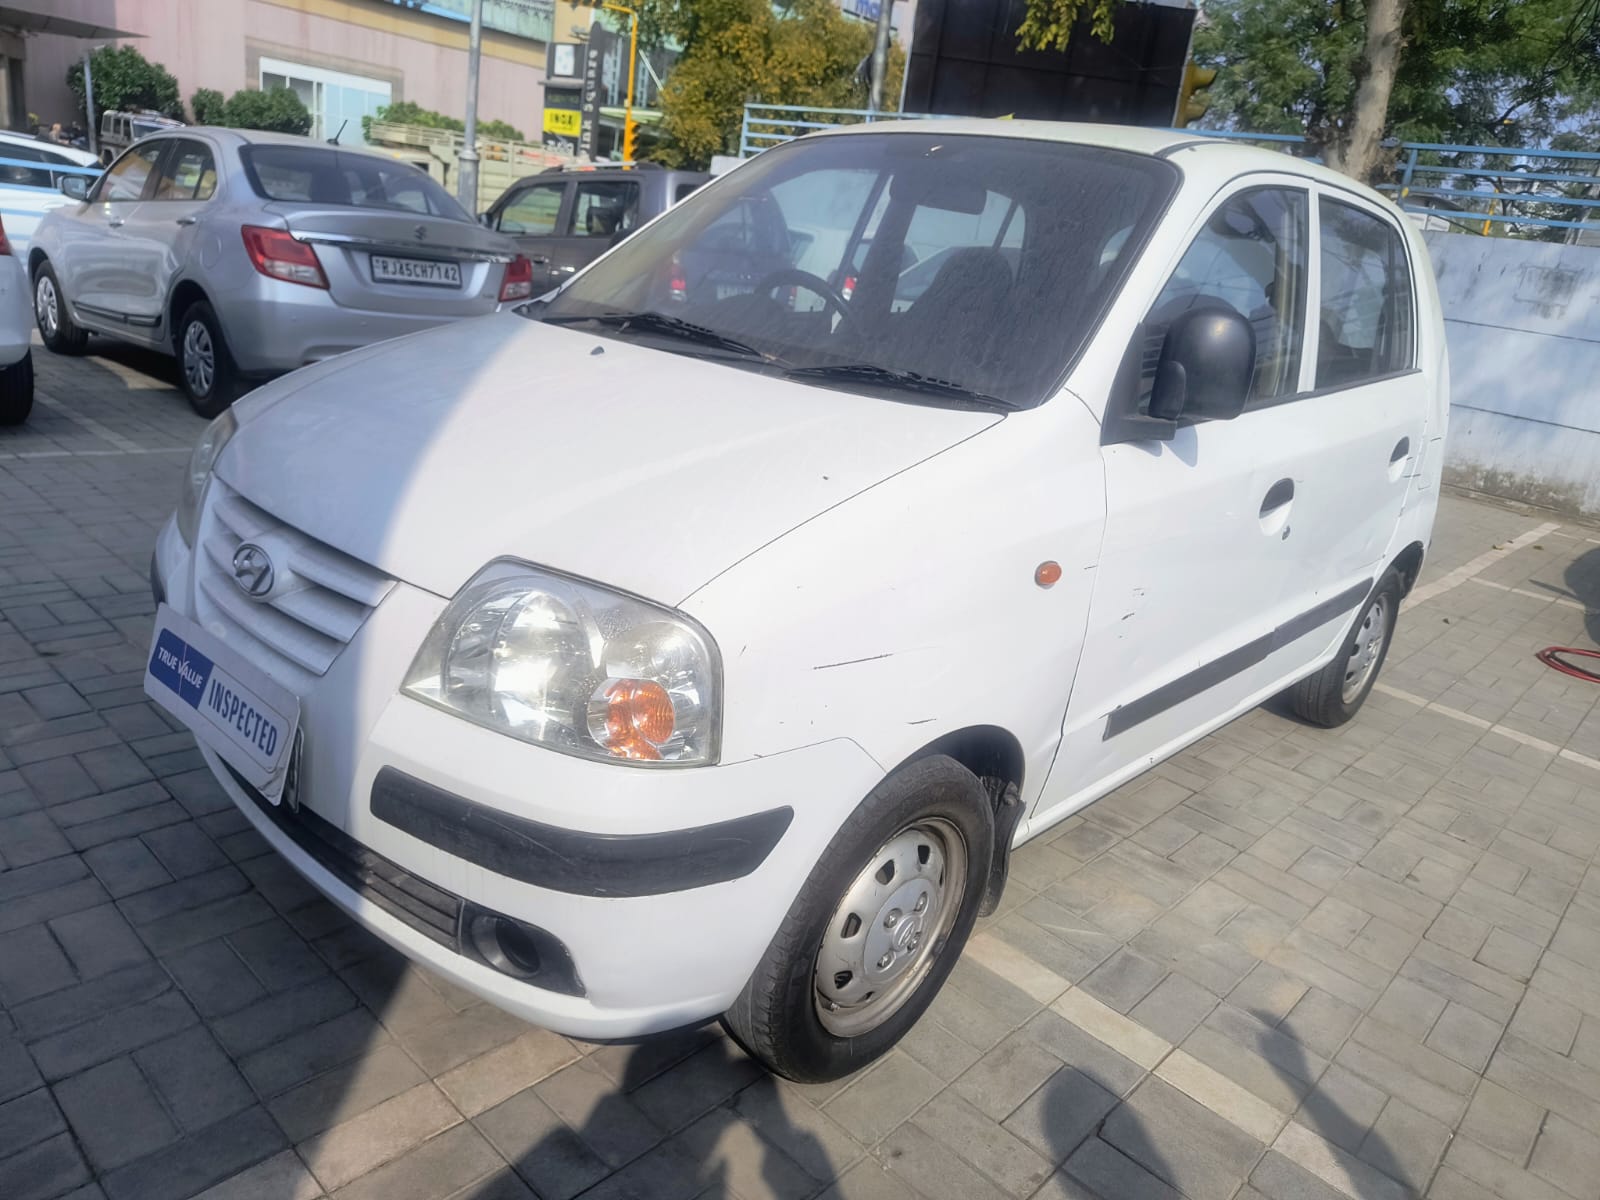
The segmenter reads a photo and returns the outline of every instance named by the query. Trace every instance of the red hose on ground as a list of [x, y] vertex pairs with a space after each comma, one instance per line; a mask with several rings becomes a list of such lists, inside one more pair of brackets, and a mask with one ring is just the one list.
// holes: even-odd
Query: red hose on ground
[[1571, 656], [1600, 659], [1600, 650], [1594, 650], [1566, 647], [1547, 647], [1537, 652], [1536, 658], [1547, 666], [1569, 676], [1600, 684], [1600, 674], [1562, 660], [1562, 656]]

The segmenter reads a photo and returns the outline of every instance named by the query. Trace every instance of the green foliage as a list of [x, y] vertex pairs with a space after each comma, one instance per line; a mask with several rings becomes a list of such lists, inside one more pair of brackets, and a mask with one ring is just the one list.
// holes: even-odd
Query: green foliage
[[[648, 152], [653, 159], [674, 166], [704, 167], [715, 153], [736, 153], [745, 102], [846, 108], [864, 106], [868, 96], [857, 71], [872, 51], [873, 29], [867, 24], [848, 20], [831, 0], [798, 0], [777, 11], [767, 0], [647, 0], [641, 16], [641, 41], [673, 38], [684, 50], [665, 82], [661, 99], [663, 118], [660, 142]], [[898, 96], [905, 56], [893, 46], [885, 100], [891, 107]]]
[[[90, 124], [97, 123], [99, 114], [108, 111], [154, 110], [166, 116], [181, 119], [184, 115], [177, 79], [161, 65], [151, 63], [132, 45], [119, 47], [102, 47], [90, 57], [95, 113], [85, 115]], [[78, 59], [67, 70], [66, 81], [76, 98], [80, 112], [85, 112], [85, 94], [82, 59]]]
[[266, 91], [240, 90], [227, 100], [224, 113], [224, 124], [230, 127], [304, 135], [310, 132], [312, 117], [296, 94], [289, 88], [274, 88]]
[[[456, 132], [464, 132], [464, 121], [432, 110], [428, 110], [411, 101], [398, 101], [378, 109], [376, 117], [362, 116], [363, 136], [369, 138], [373, 121], [440, 129]], [[479, 119], [478, 136], [490, 139], [524, 141], [524, 133], [507, 122], [498, 119], [486, 121]]]
[[203, 125], [220, 125], [226, 122], [226, 99], [220, 91], [207, 88], [200, 88], [194, 92], [190, 99], [190, 107], [195, 123]]
[[[1548, 141], [1555, 131], [1594, 112], [1600, 91], [1595, 65], [1600, 47], [1600, 6], [1592, 0], [1523, 0], [1508, 4], [1488, 4], [1473, 0], [1408, 0], [1403, 25], [1404, 49], [1388, 107], [1386, 133], [1401, 139], [1471, 144], [1537, 145]], [[1365, 0], [1310, 4], [1300, 0], [1208, 0], [1194, 42], [1196, 61], [1219, 68], [1205, 124], [1270, 132], [1306, 132], [1319, 146], [1331, 143], [1347, 125], [1362, 67], [1366, 19]]]
[[1028, 49], [1065, 50], [1068, 46], [1076, 25], [1084, 17], [1088, 17], [1093, 35], [1102, 41], [1111, 41], [1114, 16], [1121, 0], [1028, 0], [1026, 17], [1017, 31], [1020, 46]]

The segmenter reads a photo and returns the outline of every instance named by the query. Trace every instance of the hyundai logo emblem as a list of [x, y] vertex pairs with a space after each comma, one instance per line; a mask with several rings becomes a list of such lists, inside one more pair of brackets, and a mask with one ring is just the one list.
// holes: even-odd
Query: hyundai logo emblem
[[275, 581], [274, 568], [270, 558], [264, 549], [254, 543], [242, 543], [235, 552], [232, 562], [234, 581], [241, 591], [255, 599], [262, 599], [271, 591]]

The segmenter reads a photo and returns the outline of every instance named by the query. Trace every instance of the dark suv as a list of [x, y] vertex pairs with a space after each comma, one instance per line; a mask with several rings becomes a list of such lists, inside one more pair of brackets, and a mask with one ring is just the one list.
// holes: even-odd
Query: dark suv
[[512, 237], [533, 264], [535, 295], [561, 283], [636, 228], [673, 205], [711, 178], [707, 173], [663, 169], [648, 163], [631, 166], [553, 168], [513, 184], [481, 218], [485, 224]]

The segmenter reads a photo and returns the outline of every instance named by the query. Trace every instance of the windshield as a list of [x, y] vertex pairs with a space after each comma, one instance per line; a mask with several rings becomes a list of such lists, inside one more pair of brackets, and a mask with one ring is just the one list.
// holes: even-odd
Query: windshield
[[426, 174], [409, 164], [368, 154], [354, 154], [313, 146], [281, 145], [246, 146], [241, 153], [252, 188], [264, 199], [392, 210], [471, 221], [462, 206]]
[[567, 325], [594, 318], [597, 333], [651, 341], [662, 336], [662, 321], [621, 322], [620, 314], [663, 314], [694, 326], [700, 344], [672, 348], [724, 358], [727, 350], [707, 347], [707, 333], [752, 350], [762, 366], [803, 371], [807, 377], [881, 386], [892, 375], [947, 384], [1013, 406], [1033, 406], [1046, 398], [1099, 320], [1179, 180], [1175, 167], [1149, 156], [1063, 143], [976, 135], [941, 135], [937, 130], [809, 138], [767, 151], [726, 179], [694, 195], [578, 277], [535, 316]]

